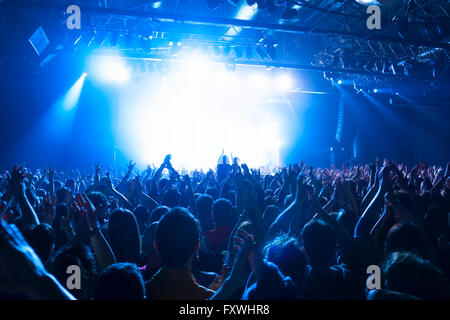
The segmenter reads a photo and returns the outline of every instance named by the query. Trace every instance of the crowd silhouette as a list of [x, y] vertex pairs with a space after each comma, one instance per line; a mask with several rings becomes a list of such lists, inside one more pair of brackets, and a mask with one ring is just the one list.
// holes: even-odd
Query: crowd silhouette
[[237, 159], [221, 158], [214, 170], [177, 171], [171, 164], [171, 156], [167, 155], [161, 165], [138, 172], [131, 161], [126, 172], [103, 170], [98, 163], [91, 173], [81, 174], [79, 170], [28, 169], [17, 165], [0, 178], [0, 298], [4, 299], [161, 300], [395, 300], [423, 299], [432, 300], [449, 299], [450, 259], [449, 233], [450, 217], [450, 163], [445, 167], [420, 164], [412, 168], [386, 160], [376, 160], [373, 164], [323, 168], [314, 168], [302, 162], [271, 170], [251, 169]]

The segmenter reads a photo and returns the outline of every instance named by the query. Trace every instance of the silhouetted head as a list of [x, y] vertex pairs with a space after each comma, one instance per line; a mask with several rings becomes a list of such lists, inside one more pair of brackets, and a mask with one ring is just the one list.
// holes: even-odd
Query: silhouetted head
[[176, 187], [171, 187], [163, 194], [162, 199], [162, 203], [163, 205], [168, 207], [171, 208], [178, 206], [180, 202], [181, 195], [178, 191]]
[[186, 266], [190, 267], [195, 253], [198, 249], [200, 236], [199, 228], [196, 219], [184, 208], [177, 207], [172, 209], [160, 219], [156, 232], [156, 246], [161, 256], [166, 267], [182, 267]]
[[139, 205], [134, 209], [133, 214], [134, 214], [138, 224], [141, 235], [149, 223], [150, 218], [150, 214], [145, 206], [141, 205]]
[[108, 267], [100, 273], [95, 289], [94, 300], [141, 300], [145, 299], [145, 290], [144, 281], [141, 272], [135, 264], [127, 263], [117, 263]]
[[231, 225], [233, 221], [232, 209], [232, 205], [230, 201], [226, 199], [221, 198], [216, 200], [213, 204], [212, 209], [212, 216], [216, 225]]
[[61, 284], [66, 285], [68, 278], [72, 275], [67, 273], [69, 266], [78, 266], [80, 270], [81, 283], [80, 284], [81, 289], [70, 289], [65, 286], [77, 299], [82, 299], [86, 300], [92, 298], [93, 288], [97, 272], [95, 258], [91, 249], [89, 246], [67, 244], [55, 253], [51, 260], [51, 265], [50, 269], [52, 274], [56, 277]]
[[205, 194], [200, 194], [197, 199], [196, 202], [198, 217], [203, 232], [204, 232], [208, 231], [211, 225], [212, 215], [213, 198], [209, 195]]
[[155, 208], [154, 208], [151, 213], [150, 223], [158, 222], [163, 215], [168, 212], [170, 208], [166, 206], [159, 206]]
[[117, 262], [130, 262], [137, 263], [140, 256], [141, 248], [141, 242], [139, 228], [135, 216], [129, 210], [121, 208], [116, 208], [111, 214], [108, 224], [108, 237], [109, 243], [115, 255]]
[[53, 251], [55, 246], [56, 238], [55, 234], [51, 226], [47, 224], [42, 223], [42, 224], [32, 226], [30, 229], [24, 232], [24, 237], [42, 261], [44, 264], [49, 259]]
[[430, 259], [432, 255], [431, 250], [431, 244], [422, 229], [416, 225], [412, 223], [404, 223], [399, 226], [392, 228], [389, 232], [386, 238], [385, 243], [385, 248], [386, 254], [390, 254], [394, 252], [402, 251], [406, 251], [411, 252], [417, 254], [426, 259]]
[[434, 266], [429, 261], [411, 253], [405, 252], [394, 252], [385, 262], [383, 266], [383, 272], [385, 279], [385, 285], [386, 289], [412, 295], [424, 299], [436, 300], [437, 299], [449, 299], [449, 291], [448, 284], [441, 270]]
[[335, 257], [336, 241], [336, 236], [333, 228], [321, 220], [312, 220], [303, 227], [301, 234], [304, 250], [307, 256], [307, 260], [312, 267], [327, 267], [334, 263], [333, 258]]
[[267, 243], [264, 249], [264, 252], [267, 260], [277, 265], [285, 276], [290, 276], [297, 285], [298, 287], [302, 284], [306, 263], [306, 258], [299, 241], [297, 238], [289, 236], [286, 234], [278, 237]]

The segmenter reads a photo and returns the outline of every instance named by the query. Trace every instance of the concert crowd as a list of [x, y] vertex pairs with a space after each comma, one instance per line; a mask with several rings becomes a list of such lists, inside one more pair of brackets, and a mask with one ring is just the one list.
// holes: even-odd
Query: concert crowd
[[272, 170], [252, 169], [236, 158], [221, 157], [214, 170], [177, 171], [172, 164], [168, 154], [160, 166], [138, 171], [132, 162], [123, 170], [105, 170], [99, 163], [89, 170], [56, 170], [49, 168], [32, 169], [17, 165], [0, 176], [0, 299], [167, 300], [440, 300], [449, 300], [450, 260], [449, 232], [450, 220], [450, 163], [443, 167], [422, 163], [412, 167], [387, 160], [345, 167], [316, 168], [301, 162]]

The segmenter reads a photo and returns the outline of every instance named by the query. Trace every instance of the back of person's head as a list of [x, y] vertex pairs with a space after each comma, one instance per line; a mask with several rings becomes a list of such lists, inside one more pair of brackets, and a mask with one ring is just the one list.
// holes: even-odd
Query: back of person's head
[[181, 195], [178, 191], [176, 187], [171, 187], [163, 194], [162, 199], [162, 204], [170, 208], [175, 208], [173, 207], [179, 206]]
[[226, 199], [220, 198], [215, 201], [214, 202], [212, 208], [212, 216], [216, 225], [229, 225], [233, 222], [232, 209], [232, 205], [230, 201]]
[[264, 249], [265, 256], [267, 260], [277, 265], [284, 275], [291, 277], [298, 287], [302, 281], [306, 264], [306, 258], [298, 239], [285, 234], [279, 236], [267, 243]]
[[310, 265], [315, 266], [320, 266], [324, 267], [333, 264], [333, 260], [336, 248], [336, 237], [334, 229], [332, 227], [321, 220], [314, 219], [306, 224], [303, 228], [301, 234], [301, 239], [303, 243], [304, 250], [307, 256], [307, 259]]
[[163, 215], [168, 212], [170, 208], [166, 206], [159, 206], [155, 208], [154, 208], [151, 213], [150, 223], [158, 222]]
[[165, 188], [170, 182], [169, 178], [163, 177], [158, 181], [158, 190], [160, 190], [160, 191], [164, 189], [165, 189]]
[[138, 205], [133, 211], [133, 215], [134, 214], [138, 224], [140, 232], [143, 233], [143, 232], [147, 226], [149, 221], [150, 215], [147, 208], [146, 207], [142, 205]]
[[69, 266], [77, 266], [80, 268], [81, 282], [81, 289], [72, 289], [66, 288], [78, 299], [90, 299], [93, 292], [93, 286], [97, 273], [96, 263], [93, 252], [89, 246], [67, 244], [59, 249], [53, 256], [51, 260], [50, 269], [51, 273], [57, 278], [60, 283], [66, 284], [70, 274], [67, 273]]
[[87, 194], [87, 196], [92, 203], [96, 209], [100, 209], [108, 206], [108, 198], [103, 193], [96, 191], [92, 191]]
[[144, 281], [141, 272], [135, 264], [127, 263], [117, 263], [112, 265], [111, 265], [101, 272], [96, 283], [94, 297], [95, 300], [141, 300], [145, 299], [145, 290]]
[[200, 232], [196, 219], [184, 208], [177, 207], [172, 209], [160, 219], [156, 232], [156, 243], [157, 249], [161, 255], [165, 266], [170, 267], [177, 267], [186, 265], [193, 256], [198, 248]]
[[214, 200], [213, 200], [212, 196], [211, 196], [207, 194], [200, 194], [197, 198], [196, 203], [197, 211], [200, 213], [198, 214], [206, 217], [207, 216], [211, 216], [212, 208]]
[[389, 232], [386, 238], [385, 243], [385, 250], [387, 254], [399, 251], [406, 251], [414, 253], [419, 255], [427, 259], [431, 259], [431, 244], [422, 229], [418, 226], [412, 223], [408, 222], [392, 228]]
[[129, 210], [121, 208], [116, 208], [111, 214], [108, 224], [108, 237], [109, 243], [115, 255], [117, 262], [137, 262], [140, 256], [141, 248], [141, 240], [138, 225], [135, 216]]
[[[68, 199], [70, 192], [68, 188], [62, 187], [64, 188], [60, 188], [55, 192], [56, 196], [57, 203], [64, 203]], [[56, 187], [55, 188], [56, 190]]]
[[55, 246], [56, 238], [55, 233], [51, 226], [47, 224], [44, 223], [34, 226], [24, 232], [24, 237], [39, 257], [44, 263], [49, 259], [52, 253]]
[[200, 194], [196, 200], [196, 204], [198, 216], [202, 230], [203, 232], [208, 231], [211, 225], [212, 215], [212, 208], [214, 200], [213, 199], [210, 195], [204, 194]]
[[383, 265], [383, 273], [385, 280], [385, 287], [389, 290], [405, 293], [423, 299], [428, 299], [432, 300], [439, 299], [450, 299], [449, 290], [447, 281], [441, 270], [436, 267], [428, 261], [414, 254], [406, 252], [393, 252]]
[[66, 187], [73, 192], [75, 188], [75, 180], [70, 178], [64, 183], [65, 188]]
[[296, 300], [299, 298], [297, 287], [291, 278], [284, 275], [275, 264], [266, 261], [266, 269], [257, 282], [250, 287], [245, 294], [246, 300]]
[[214, 200], [218, 199], [219, 195], [219, 190], [215, 187], [208, 187], [205, 192], [207, 194], [211, 196]]

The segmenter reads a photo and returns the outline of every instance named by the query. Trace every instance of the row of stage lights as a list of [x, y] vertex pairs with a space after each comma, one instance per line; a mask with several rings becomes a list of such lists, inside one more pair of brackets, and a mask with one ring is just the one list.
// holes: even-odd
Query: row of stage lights
[[119, 85], [127, 83], [136, 78], [148, 76], [153, 74], [178, 80], [189, 79], [190, 82], [202, 84], [231, 87], [232, 86], [245, 89], [264, 90], [275, 92], [286, 93], [296, 89], [296, 82], [289, 72], [277, 69], [252, 68], [252, 71], [247, 70], [237, 70], [236, 65], [232, 65], [215, 61], [209, 60], [207, 56], [200, 54], [193, 53], [175, 61], [154, 61], [134, 59], [130, 59], [117, 55], [94, 55], [90, 57], [90, 61], [87, 66], [87, 73], [100, 82]]

